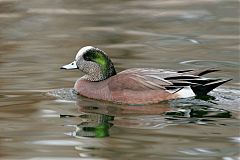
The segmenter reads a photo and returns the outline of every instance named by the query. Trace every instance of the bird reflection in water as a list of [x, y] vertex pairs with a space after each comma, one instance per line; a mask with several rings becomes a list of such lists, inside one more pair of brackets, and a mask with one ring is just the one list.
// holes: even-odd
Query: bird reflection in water
[[[72, 117], [76, 118], [80, 118], [81, 123], [73, 126], [76, 127], [76, 128], [73, 134], [71, 134], [77, 137], [95, 137], [97, 138], [108, 137], [110, 128], [115, 124], [120, 124], [119, 119], [117, 122], [113, 120], [116, 117], [124, 117], [147, 115], [156, 115], [154, 114], [160, 115], [166, 113], [166, 111], [170, 111], [171, 110], [170, 106], [165, 103], [154, 105], [145, 106], [143, 105], [119, 105], [106, 102], [101, 102], [93, 100], [82, 98], [84, 99], [78, 100], [76, 102], [76, 106], [80, 115], [76, 116], [77, 115], [60, 115], [61, 118], [68, 118]], [[127, 124], [125, 121], [124, 125], [132, 125], [131, 123]]]
[[[145, 128], [156, 126], [156, 123], [163, 123], [157, 125], [165, 127], [169, 124], [185, 123], [206, 124], [209, 122], [214, 123], [215, 120], [217, 124], [216, 118], [229, 118], [232, 116], [230, 112], [226, 110], [215, 107], [216, 104], [201, 100], [197, 99], [188, 99], [162, 102], [162, 103], [150, 105], [118, 105], [106, 102], [100, 102], [95, 100], [91, 100], [83, 98], [76, 101], [76, 106], [80, 115], [79, 116], [67, 115], [61, 115], [62, 118], [73, 117], [80, 118], [81, 123], [74, 125], [76, 128], [73, 134], [76, 137], [90, 137], [101, 138], [110, 136], [110, 130], [114, 125], [129, 128], [142, 126], [147, 124], [151, 126], [145, 126]], [[140, 119], [146, 119], [149, 123], [142, 123]], [[156, 117], [159, 117], [159, 122], [156, 122]], [[151, 123], [151, 115], [154, 122], [155, 123]], [[132, 119], [127, 119], [130, 117]]]

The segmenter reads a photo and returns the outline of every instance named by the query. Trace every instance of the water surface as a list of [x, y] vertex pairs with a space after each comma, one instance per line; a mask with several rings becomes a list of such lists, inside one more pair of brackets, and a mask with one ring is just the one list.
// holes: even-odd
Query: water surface
[[[204, 0], [192, 1], [188, 0], [174, 1], [165, 1], [151, 0], [146, 2], [141, 0], [121, 1], [117, 0], [113, 1], [106, 0], [102, 1], [46, 0], [0, 0], [0, 129], [0, 159], [139, 159], [161, 159], [232, 160], [239, 159], [239, 101], [240, 97], [239, 84], [239, 2], [235, 0], [224, 1], [218, 0]], [[93, 45], [106, 51], [113, 61], [118, 72], [133, 67], [146, 67], [176, 69], [215, 67], [223, 70], [208, 76], [213, 77], [233, 78], [233, 80], [213, 91], [205, 100], [193, 99], [175, 100], [154, 105], [138, 106], [115, 105], [110, 103], [96, 101], [74, 95], [71, 90], [74, 83], [83, 74], [77, 71], [65, 71], [59, 70], [60, 66], [71, 62], [79, 48], [88, 45]]]

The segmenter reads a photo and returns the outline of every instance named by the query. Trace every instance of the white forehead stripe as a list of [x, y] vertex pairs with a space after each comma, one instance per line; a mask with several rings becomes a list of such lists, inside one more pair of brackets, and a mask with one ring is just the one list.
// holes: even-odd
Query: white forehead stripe
[[83, 55], [82, 54], [86, 52], [86, 51], [94, 48], [95, 47], [90, 46], [86, 46], [82, 48], [81, 48], [78, 52], [75, 58], [76, 60], [78, 56], [79, 57]]

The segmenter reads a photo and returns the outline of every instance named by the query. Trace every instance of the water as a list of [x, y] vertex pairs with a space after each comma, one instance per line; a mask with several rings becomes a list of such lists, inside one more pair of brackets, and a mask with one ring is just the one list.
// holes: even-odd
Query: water
[[[0, 0], [0, 118], [0, 159], [154, 159], [158, 159], [235, 160], [239, 159], [239, 101], [240, 97], [239, 84], [239, 2], [234, 0], [225, 1], [217, 0], [204, 0], [192, 1], [188, 0], [174, 1], [133, 1], [105, 1], [41, 0]], [[219, 68], [223, 71], [208, 76], [233, 78], [233, 80], [213, 91], [205, 100], [195, 99], [188, 99], [165, 102], [156, 105], [140, 106], [112, 105], [114, 104], [92, 100], [72, 94], [71, 88], [78, 77], [83, 76], [80, 72], [59, 70], [59, 67], [72, 61], [78, 49], [87, 45], [92, 45], [100, 48], [107, 52], [114, 62], [117, 71], [133, 67], [149, 67], [175, 69], [214, 67]]]

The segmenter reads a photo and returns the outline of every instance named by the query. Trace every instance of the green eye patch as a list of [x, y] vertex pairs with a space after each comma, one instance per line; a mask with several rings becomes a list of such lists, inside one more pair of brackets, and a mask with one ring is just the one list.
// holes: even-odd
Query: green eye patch
[[108, 59], [106, 55], [103, 55], [105, 54], [100, 52], [100, 51], [93, 50], [89, 50], [88, 52], [83, 55], [85, 56], [83, 56], [86, 61], [90, 61], [95, 62], [100, 65], [102, 71], [105, 72], [106, 72], [108, 63]]

